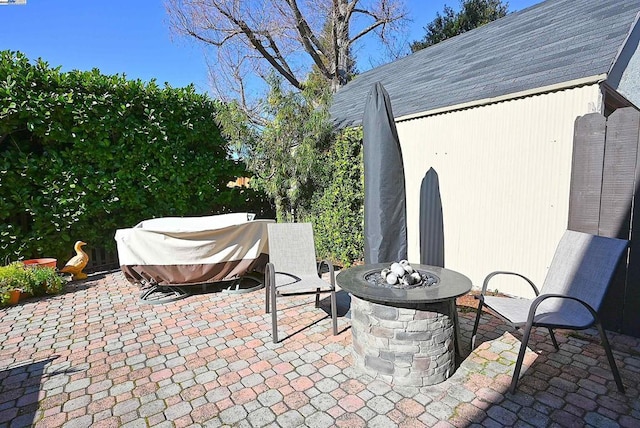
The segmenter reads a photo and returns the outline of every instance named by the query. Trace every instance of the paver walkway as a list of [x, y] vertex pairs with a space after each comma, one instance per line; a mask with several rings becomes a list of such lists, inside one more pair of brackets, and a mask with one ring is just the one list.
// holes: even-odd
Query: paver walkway
[[[139, 304], [137, 288], [126, 282], [121, 272], [93, 275], [87, 281], [68, 285], [65, 294], [23, 302], [18, 306], [0, 309], [0, 427], [145, 427], [149, 426], [330, 427], [514, 426], [553, 427], [557, 426], [640, 427], [640, 340], [621, 335], [609, 335], [627, 392], [618, 393], [601, 347], [591, 334], [558, 334], [561, 350], [556, 353], [544, 331], [533, 335], [526, 361], [535, 368], [526, 371], [515, 396], [507, 392], [521, 334], [505, 328], [490, 315], [480, 327], [479, 347], [464, 360], [451, 379], [436, 386], [418, 388], [391, 386], [356, 372], [351, 366], [351, 336], [348, 318], [339, 318], [339, 336], [330, 335], [330, 318], [311, 304], [300, 304], [314, 297], [289, 298], [281, 320], [282, 343], [272, 344], [270, 334], [270, 315], [264, 313], [264, 290], [243, 294], [204, 293], [165, 305]], [[460, 306], [461, 328], [467, 345], [474, 313]]]

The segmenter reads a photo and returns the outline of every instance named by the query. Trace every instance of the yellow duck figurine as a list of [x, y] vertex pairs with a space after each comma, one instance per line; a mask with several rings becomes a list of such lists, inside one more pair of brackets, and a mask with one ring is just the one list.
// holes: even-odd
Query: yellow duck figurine
[[72, 280], [79, 280], [86, 279], [87, 275], [81, 271], [86, 267], [89, 260], [89, 256], [82, 250], [82, 246], [86, 245], [86, 243], [82, 241], [77, 241], [74, 246], [75, 252], [76, 250], [76, 255], [69, 260], [61, 270], [61, 272], [66, 273], [71, 273], [73, 276]]

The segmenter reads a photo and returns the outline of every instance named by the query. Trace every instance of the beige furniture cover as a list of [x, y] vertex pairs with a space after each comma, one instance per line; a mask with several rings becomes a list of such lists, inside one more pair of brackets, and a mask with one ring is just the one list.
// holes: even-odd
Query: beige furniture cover
[[133, 283], [157, 285], [180, 285], [199, 284], [238, 279], [251, 271], [263, 272], [268, 259], [268, 240], [267, 225], [275, 220], [254, 220], [254, 215], [247, 213], [230, 214], [201, 217], [188, 217], [180, 218], [170, 217], [147, 220], [141, 222], [132, 228], [117, 230], [115, 237], [121, 268], [128, 280]]

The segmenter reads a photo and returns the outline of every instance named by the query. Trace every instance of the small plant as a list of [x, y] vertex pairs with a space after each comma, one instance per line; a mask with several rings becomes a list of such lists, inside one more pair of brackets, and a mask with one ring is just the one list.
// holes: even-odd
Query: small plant
[[6, 266], [0, 267], [0, 289], [3, 293], [7, 293], [12, 290], [19, 289], [26, 293], [33, 293], [33, 282], [30, 273], [21, 262], [15, 262]]
[[56, 272], [54, 268], [48, 267], [34, 267], [30, 268], [27, 268], [33, 281], [33, 294], [36, 296], [41, 296], [47, 294], [56, 294], [62, 291], [63, 285], [63, 280]]
[[5, 266], [0, 267], [0, 305], [4, 306], [8, 303], [11, 290], [20, 290], [24, 293], [36, 296], [42, 296], [46, 294], [55, 294], [61, 292], [63, 288], [64, 281], [53, 268], [36, 266], [32, 267], [28, 267], [19, 262], [15, 262]]

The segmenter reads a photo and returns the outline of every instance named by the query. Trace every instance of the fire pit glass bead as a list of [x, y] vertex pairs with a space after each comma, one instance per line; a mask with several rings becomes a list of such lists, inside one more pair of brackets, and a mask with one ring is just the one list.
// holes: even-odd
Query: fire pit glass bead
[[[392, 263], [387, 267], [380, 270], [380, 276], [383, 282], [379, 281], [377, 277], [372, 277], [374, 285], [385, 286], [384, 281], [385, 282], [395, 288], [407, 289], [422, 286], [426, 279], [426, 272], [421, 273], [414, 269], [407, 260], [400, 260], [402, 261]], [[426, 284], [431, 285], [428, 281]]]
[[429, 272], [416, 270], [422, 279], [414, 284], [406, 284], [398, 283], [390, 285], [382, 275], [381, 270], [377, 270], [372, 272], [371, 272], [364, 275], [365, 280], [374, 286], [392, 288], [410, 289], [420, 287], [430, 287], [439, 284], [439, 278], [435, 275]]

